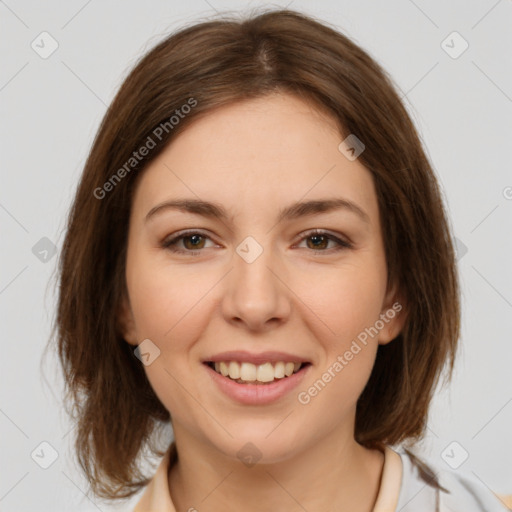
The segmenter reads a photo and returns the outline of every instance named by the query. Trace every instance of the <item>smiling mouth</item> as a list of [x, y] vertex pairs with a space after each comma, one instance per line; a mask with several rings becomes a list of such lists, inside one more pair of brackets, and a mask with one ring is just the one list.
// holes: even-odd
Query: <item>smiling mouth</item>
[[296, 373], [300, 372], [304, 368], [311, 363], [287, 362], [282, 361], [273, 363], [268, 362], [258, 365], [246, 362], [228, 361], [216, 362], [208, 361], [203, 364], [205, 364], [221, 375], [231, 380], [240, 384], [268, 384], [285, 379]]

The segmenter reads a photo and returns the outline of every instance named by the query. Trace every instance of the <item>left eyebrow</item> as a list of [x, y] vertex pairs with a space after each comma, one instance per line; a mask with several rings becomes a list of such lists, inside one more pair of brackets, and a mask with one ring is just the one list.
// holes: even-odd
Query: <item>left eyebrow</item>
[[332, 199], [322, 199], [303, 202], [296, 202], [285, 208], [281, 211], [278, 217], [278, 222], [285, 220], [289, 220], [321, 213], [343, 209], [353, 213], [360, 217], [366, 223], [371, 224], [369, 215], [357, 204], [345, 198], [334, 198]]
[[[277, 219], [277, 223], [287, 220], [343, 209], [355, 214], [365, 222], [370, 224], [370, 218], [366, 212], [359, 206], [355, 203], [345, 198], [332, 198], [330, 199], [320, 199], [301, 202], [296, 202], [280, 210]], [[147, 222], [152, 217], [159, 212], [171, 209], [179, 210], [188, 213], [197, 214], [205, 217], [218, 219], [224, 221], [233, 220], [232, 216], [228, 215], [226, 210], [221, 204], [195, 199], [177, 199], [164, 202], [153, 207], [147, 214], [145, 220]]]

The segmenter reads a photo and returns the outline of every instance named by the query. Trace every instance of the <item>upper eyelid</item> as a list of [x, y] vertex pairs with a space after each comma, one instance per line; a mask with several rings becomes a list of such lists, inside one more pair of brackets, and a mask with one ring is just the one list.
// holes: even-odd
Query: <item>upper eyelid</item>
[[185, 237], [190, 236], [197, 234], [206, 238], [208, 238], [214, 241], [214, 237], [210, 236], [207, 232], [204, 232], [199, 229], [190, 229], [188, 230], [179, 231], [174, 234], [168, 236], [164, 238], [163, 243], [165, 243], [168, 241], [173, 241], [181, 239]]

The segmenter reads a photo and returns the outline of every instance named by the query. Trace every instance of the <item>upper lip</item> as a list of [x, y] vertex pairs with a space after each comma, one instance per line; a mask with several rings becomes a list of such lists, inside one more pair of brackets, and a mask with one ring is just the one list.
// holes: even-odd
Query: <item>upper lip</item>
[[276, 351], [269, 351], [256, 354], [245, 351], [227, 351], [212, 356], [202, 361], [205, 362], [224, 362], [229, 361], [246, 362], [258, 365], [268, 362], [272, 363], [281, 362], [308, 363], [308, 360], [295, 354]]

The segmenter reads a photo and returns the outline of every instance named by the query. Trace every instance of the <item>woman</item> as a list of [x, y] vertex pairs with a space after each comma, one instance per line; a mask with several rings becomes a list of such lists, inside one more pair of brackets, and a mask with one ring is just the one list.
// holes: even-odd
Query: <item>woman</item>
[[[103, 121], [86, 164], [70, 216], [61, 260], [60, 293], [57, 321], [59, 351], [78, 421], [76, 444], [79, 460], [97, 495], [112, 498], [129, 497], [149, 483], [135, 510], [340, 510], [360, 511], [506, 510], [497, 499], [475, 479], [424, 463], [407, 450], [391, 447], [405, 442], [411, 448], [424, 434], [430, 400], [444, 368], [452, 371], [459, 333], [459, 291], [451, 236], [438, 185], [415, 129], [387, 74], [361, 48], [333, 29], [299, 13], [284, 10], [265, 13], [240, 21], [226, 19], [196, 24], [169, 37], [143, 57], [124, 82]], [[140, 468], [145, 448], [164, 457], [151, 482]], [[156, 436], [170, 422], [175, 440], [159, 450]]]

